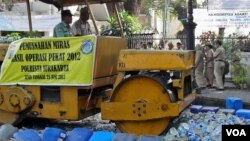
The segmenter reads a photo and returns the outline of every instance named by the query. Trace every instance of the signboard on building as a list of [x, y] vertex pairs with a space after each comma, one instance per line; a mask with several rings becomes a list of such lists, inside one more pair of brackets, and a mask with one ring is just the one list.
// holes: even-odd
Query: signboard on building
[[196, 23], [204, 25], [204, 26], [223, 27], [233, 26], [238, 27], [245, 27], [250, 26], [250, 10], [210, 10], [212, 11], [205, 9], [194, 9], [194, 20]]
[[222, 9], [249, 9], [250, 7], [250, 1], [248, 0], [208, 0], [208, 8], [209, 10]]

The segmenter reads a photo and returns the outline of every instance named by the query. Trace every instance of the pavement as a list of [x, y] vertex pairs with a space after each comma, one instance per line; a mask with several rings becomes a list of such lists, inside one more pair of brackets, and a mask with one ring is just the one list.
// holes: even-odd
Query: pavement
[[230, 78], [226, 78], [225, 85], [224, 84], [225, 88], [224, 91], [220, 91], [215, 89], [210, 89], [206, 88], [202, 90], [201, 89], [201, 94], [197, 94], [197, 97], [193, 104], [203, 105], [210, 106], [218, 106], [222, 108], [225, 107], [226, 99], [229, 97], [237, 97], [242, 99], [243, 103], [243, 108], [245, 108], [250, 109], [250, 89], [247, 88], [243, 89], [236, 88], [236, 86], [235, 86]]

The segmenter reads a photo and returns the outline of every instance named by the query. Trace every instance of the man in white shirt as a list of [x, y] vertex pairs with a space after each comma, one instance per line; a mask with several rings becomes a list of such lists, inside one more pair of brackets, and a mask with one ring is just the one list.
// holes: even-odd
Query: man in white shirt
[[225, 62], [225, 50], [222, 46], [222, 42], [220, 40], [216, 40], [215, 43], [216, 50], [215, 51], [213, 54], [214, 60], [215, 60], [214, 65], [214, 72], [216, 81], [216, 85], [218, 90], [224, 90], [223, 78], [225, 65], [224, 60]]
[[183, 47], [181, 43], [179, 42], [177, 42], [176, 47], [177, 45], [177, 50], [183, 50]]
[[79, 20], [76, 21], [72, 26], [72, 32], [73, 36], [82, 36], [92, 34], [92, 33], [90, 29], [90, 24], [88, 23], [89, 15], [88, 8], [86, 7], [82, 8], [81, 8], [80, 12], [80, 16]]

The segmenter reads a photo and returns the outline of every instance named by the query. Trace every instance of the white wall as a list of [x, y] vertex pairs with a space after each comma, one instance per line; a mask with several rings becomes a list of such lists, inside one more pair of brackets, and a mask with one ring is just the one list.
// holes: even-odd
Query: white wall
[[[41, 14], [46, 15], [56, 13], [54, 12], [59, 11], [54, 6], [38, 1], [34, 2], [30, 2], [30, 6], [31, 10], [34, 14], [40, 15]], [[16, 3], [13, 8], [12, 11], [13, 12], [17, 12], [21, 14], [19, 15], [27, 15], [27, 8], [26, 3]]]

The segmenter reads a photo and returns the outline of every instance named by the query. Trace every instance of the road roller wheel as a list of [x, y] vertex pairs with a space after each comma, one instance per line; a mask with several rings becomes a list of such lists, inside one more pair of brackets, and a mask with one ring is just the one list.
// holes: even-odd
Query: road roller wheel
[[0, 120], [0, 124], [6, 124], [4, 123], [14, 124], [18, 122], [19, 122], [20, 118], [20, 116], [18, 114], [14, 113], [1, 110], [0, 111], [0, 116], [1, 114]]
[[[166, 89], [158, 80], [153, 77], [145, 76], [137, 75], [139, 76], [134, 76], [126, 79], [121, 82], [115, 89], [112, 96], [111, 101], [114, 102], [162, 102], [169, 103], [173, 102], [173, 98], [174, 98], [173, 94], [168, 93]], [[124, 120], [120, 121], [114, 121], [118, 128], [123, 132], [129, 133], [133, 133], [138, 135], [142, 134], [151, 135], [158, 135], [162, 133], [168, 126], [170, 120], [169, 116], [165, 118], [155, 119], [150, 120], [134, 121], [128, 121]]]

